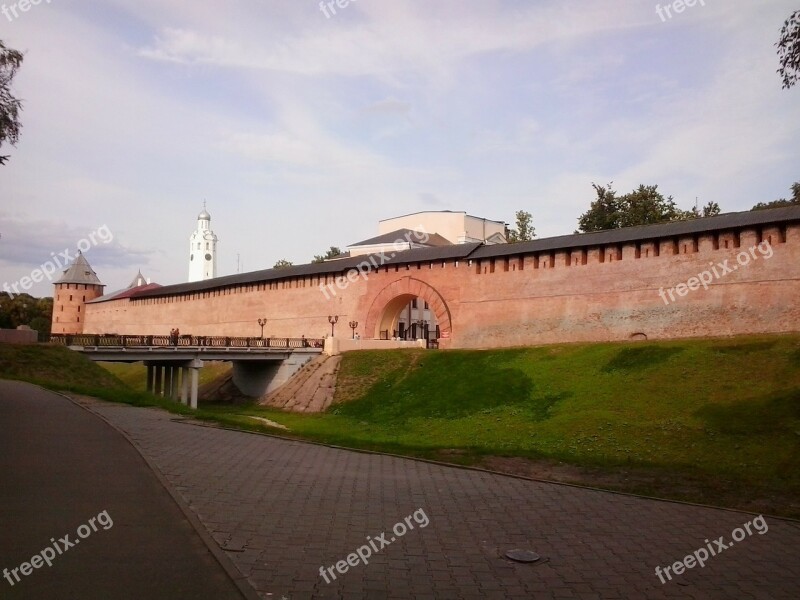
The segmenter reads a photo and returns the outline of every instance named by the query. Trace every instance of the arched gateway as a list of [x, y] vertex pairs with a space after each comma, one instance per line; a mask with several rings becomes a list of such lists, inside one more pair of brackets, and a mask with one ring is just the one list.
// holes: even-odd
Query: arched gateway
[[452, 332], [452, 327], [450, 311], [441, 294], [425, 282], [409, 276], [405, 276], [392, 282], [385, 287], [375, 296], [368, 312], [365, 332], [372, 335], [374, 339], [379, 339], [381, 331], [392, 331], [401, 311], [415, 298], [422, 298], [436, 317], [442, 339], [450, 339]]

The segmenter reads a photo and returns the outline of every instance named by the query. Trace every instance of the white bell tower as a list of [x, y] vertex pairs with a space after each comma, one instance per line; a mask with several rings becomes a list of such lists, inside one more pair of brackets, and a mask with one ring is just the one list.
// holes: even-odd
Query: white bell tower
[[216, 247], [218, 239], [211, 229], [210, 224], [211, 217], [207, 210], [204, 202], [203, 211], [198, 215], [196, 230], [190, 235], [190, 249], [189, 282], [202, 281], [216, 277], [217, 255]]

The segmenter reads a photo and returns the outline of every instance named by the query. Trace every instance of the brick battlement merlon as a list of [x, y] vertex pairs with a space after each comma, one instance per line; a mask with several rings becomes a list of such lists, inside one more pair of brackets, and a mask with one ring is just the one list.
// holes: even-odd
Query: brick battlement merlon
[[800, 204], [788, 207], [731, 213], [682, 221], [552, 237], [514, 244], [485, 245], [480, 243], [471, 243], [433, 248], [417, 248], [379, 255], [360, 256], [321, 263], [314, 263], [226, 276], [199, 282], [171, 285], [143, 291], [130, 296], [131, 300], [172, 296], [270, 282], [317, 276], [340, 276], [367, 264], [383, 267], [452, 260], [479, 260], [534, 255], [604, 247], [676, 240], [680, 238], [739, 231], [756, 228], [761, 229], [772, 226], [783, 228], [800, 223]]

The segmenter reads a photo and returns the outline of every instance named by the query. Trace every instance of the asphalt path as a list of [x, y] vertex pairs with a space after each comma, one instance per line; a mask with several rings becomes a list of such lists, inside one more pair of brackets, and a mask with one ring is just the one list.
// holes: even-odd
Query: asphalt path
[[0, 598], [52, 599], [169, 599], [194, 598], [239, 599], [245, 597], [137, 450], [118, 432], [98, 417], [59, 395], [21, 382], [0, 381]]

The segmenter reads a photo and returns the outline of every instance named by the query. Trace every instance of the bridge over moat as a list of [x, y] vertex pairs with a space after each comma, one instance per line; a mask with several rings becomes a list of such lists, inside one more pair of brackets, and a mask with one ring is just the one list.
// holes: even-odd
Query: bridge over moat
[[233, 382], [240, 391], [248, 396], [259, 397], [279, 387], [312, 358], [322, 353], [325, 340], [304, 338], [252, 338], [217, 336], [123, 335], [100, 335], [79, 334], [75, 335], [52, 335], [50, 341], [82, 353], [95, 362], [143, 362], [147, 368], [147, 391], [170, 398], [197, 409], [200, 370], [206, 361], [227, 361], [233, 364]]

